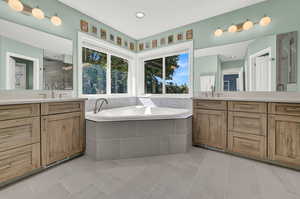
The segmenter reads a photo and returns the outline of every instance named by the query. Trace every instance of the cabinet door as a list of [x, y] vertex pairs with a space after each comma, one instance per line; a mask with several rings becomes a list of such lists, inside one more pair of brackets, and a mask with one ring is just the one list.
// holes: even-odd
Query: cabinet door
[[300, 166], [300, 117], [292, 116], [270, 115], [269, 118], [269, 158], [272, 160], [296, 166]]
[[227, 129], [227, 116], [226, 111], [222, 111], [206, 110], [197, 109], [194, 111], [193, 128], [193, 141], [195, 145], [200, 144], [201, 144], [213, 147], [220, 149], [225, 149], [226, 147]]
[[74, 113], [62, 114], [46, 116], [42, 116], [42, 162], [43, 166], [48, 165], [57, 161], [62, 160], [68, 157], [77, 153], [83, 152], [84, 144], [84, 130], [83, 128], [84, 120], [81, 112], [76, 112]]

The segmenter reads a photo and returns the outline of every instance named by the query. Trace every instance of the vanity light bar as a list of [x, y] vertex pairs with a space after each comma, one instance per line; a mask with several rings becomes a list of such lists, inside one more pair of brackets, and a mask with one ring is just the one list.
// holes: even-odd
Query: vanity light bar
[[233, 33], [245, 31], [252, 29], [255, 25], [259, 25], [263, 27], [268, 26], [272, 21], [271, 17], [264, 15], [265, 16], [261, 18], [260, 21], [256, 22], [252, 22], [252, 21], [248, 19], [245, 21], [241, 23], [237, 24], [233, 24], [226, 29], [218, 28], [214, 33], [215, 36], [218, 37], [222, 36], [225, 32]]
[[34, 8], [21, 2], [20, 0], [2, 0], [4, 1], [8, 4], [10, 8], [14, 10], [14, 11], [21, 12], [27, 15], [31, 15], [36, 18], [40, 20], [44, 19], [45, 18], [49, 19], [52, 24], [56, 26], [60, 26], [62, 23], [62, 19], [56, 14], [53, 16], [46, 16], [43, 11], [43, 10], [38, 7], [36, 7]]

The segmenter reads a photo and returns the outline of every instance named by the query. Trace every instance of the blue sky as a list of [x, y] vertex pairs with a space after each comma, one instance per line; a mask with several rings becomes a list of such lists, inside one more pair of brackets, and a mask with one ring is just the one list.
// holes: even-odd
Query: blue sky
[[189, 75], [188, 65], [189, 61], [189, 55], [187, 54], [180, 54], [179, 59], [179, 65], [180, 67], [176, 69], [173, 76], [173, 80], [167, 80], [172, 82], [177, 83], [177, 85], [187, 84], [188, 83]]

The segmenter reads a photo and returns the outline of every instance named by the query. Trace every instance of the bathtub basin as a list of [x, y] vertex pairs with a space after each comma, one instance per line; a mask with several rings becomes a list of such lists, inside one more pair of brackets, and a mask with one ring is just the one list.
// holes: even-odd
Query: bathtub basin
[[130, 106], [128, 107], [117, 108], [111, 109], [103, 110], [98, 113], [88, 112], [86, 114], [86, 119], [89, 120], [97, 122], [106, 121], [119, 121], [140, 120], [148, 120], [171, 119], [178, 119], [187, 118], [191, 116], [192, 114], [190, 110], [186, 109], [167, 108], [163, 107], [154, 107], [134, 106]]

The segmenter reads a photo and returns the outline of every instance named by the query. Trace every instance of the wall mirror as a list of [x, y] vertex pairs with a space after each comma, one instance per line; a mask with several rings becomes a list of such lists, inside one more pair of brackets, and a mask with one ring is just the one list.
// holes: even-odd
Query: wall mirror
[[0, 89], [5, 90], [47, 90], [51, 89], [60, 90], [73, 90], [73, 41], [53, 35], [0, 19]]
[[250, 91], [299, 91], [299, 73], [297, 55], [298, 57], [297, 44], [298, 32], [291, 32], [282, 34], [266, 36], [251, 40], [222, 46], [218, 46], [209, 48], [196, 50], [195, 55], [196, 56], [195, 73], [198, 77], [195, 77], [195, 83], [200, 92], [206, 92], [214, 89], [217, 91]]

